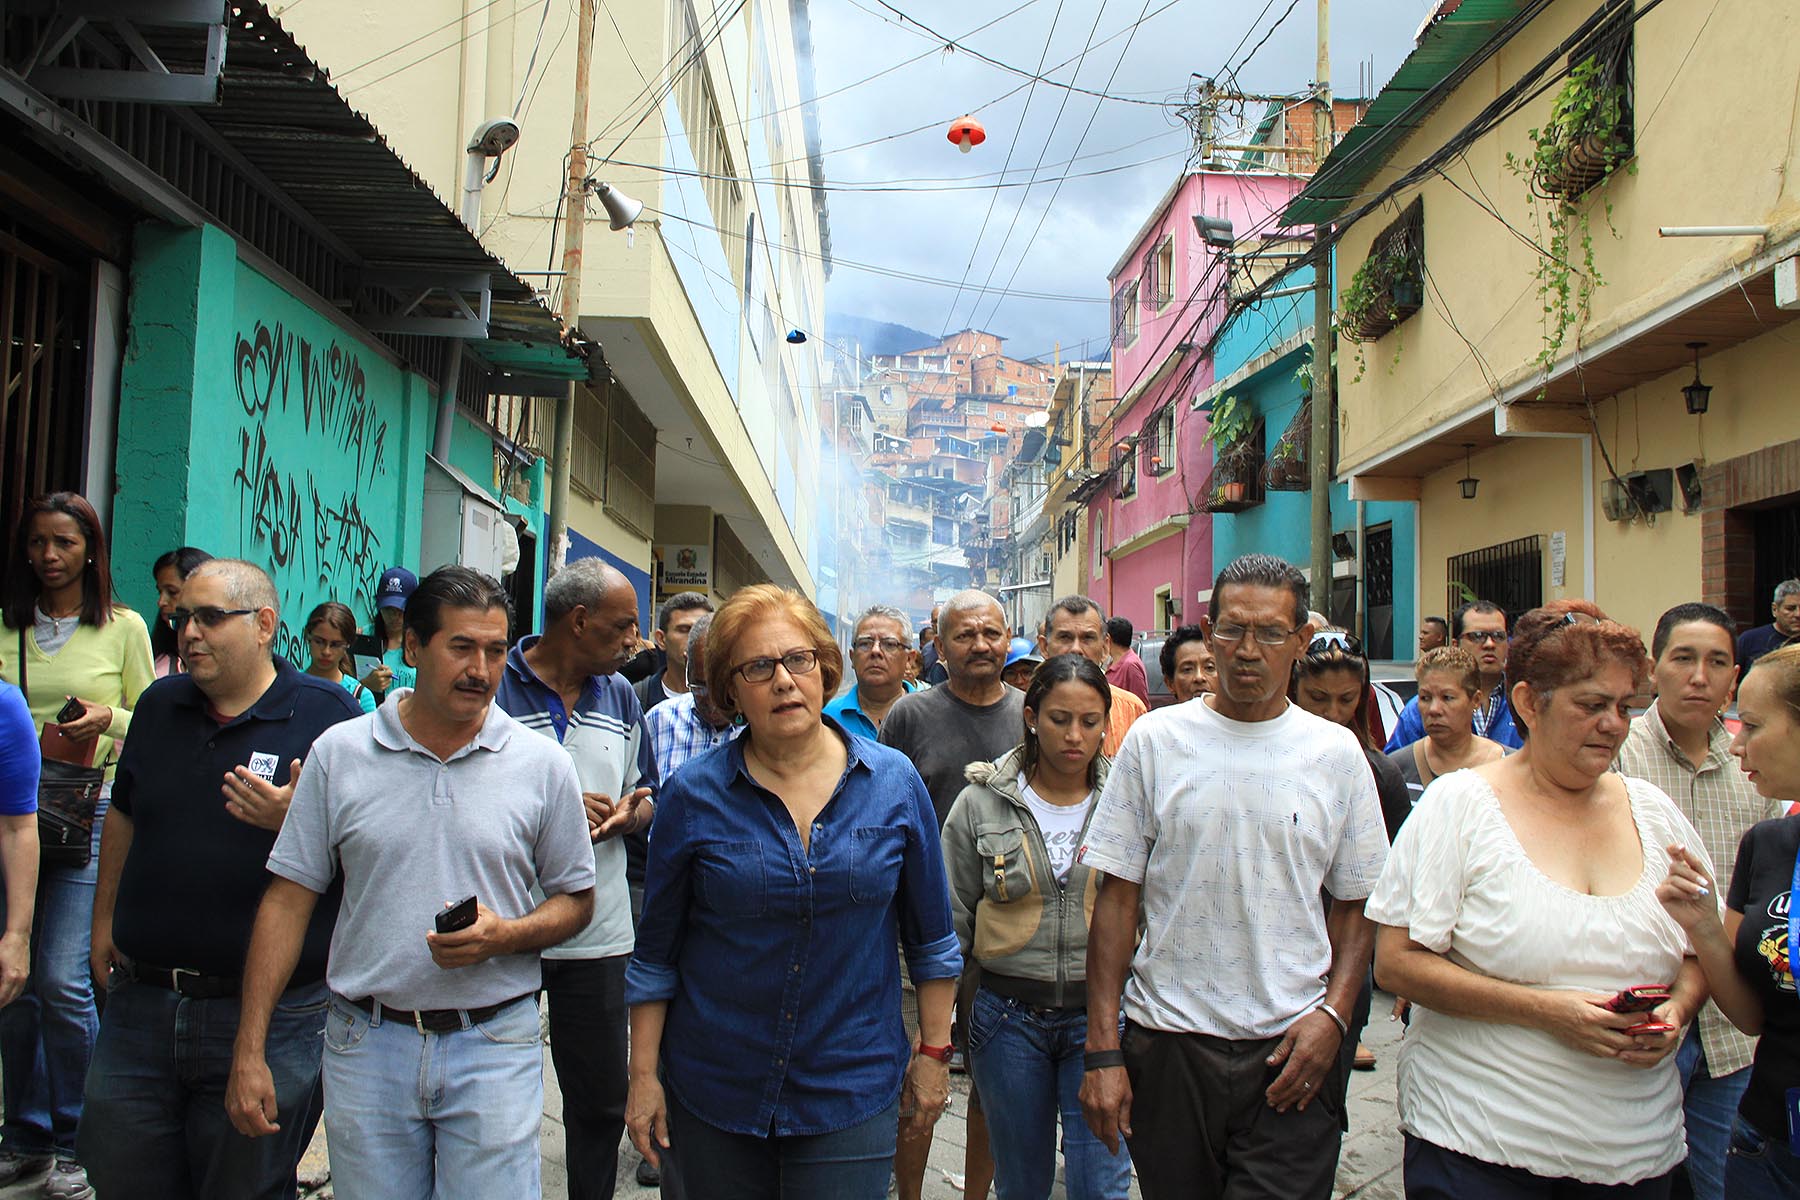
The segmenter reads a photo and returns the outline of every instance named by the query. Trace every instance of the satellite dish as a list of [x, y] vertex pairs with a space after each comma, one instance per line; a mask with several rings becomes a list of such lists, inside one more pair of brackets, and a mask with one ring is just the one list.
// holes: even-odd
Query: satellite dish
[[1030, 429], [1039, 429], [1045, 427], [1049, 422], [1049, 414], [1044, 411], [1034, 411], [1023, 418], [1023, 424]]

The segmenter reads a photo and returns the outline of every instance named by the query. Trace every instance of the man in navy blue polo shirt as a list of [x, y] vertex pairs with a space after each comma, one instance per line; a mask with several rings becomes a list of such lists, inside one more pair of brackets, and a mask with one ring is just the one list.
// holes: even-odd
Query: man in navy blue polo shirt
[[189, 672], [161, 680], [141, 696], [121, 761], [102, 841], [92, 929], [92, 967], [101, 986], [113, 976], [89, 1073], [78, 1147], [91, 1181], [102, 1196], [187, 1196], [239, 1200], [295, 1196], [297, 1164], [317, 1125], [327, 950], [340, 899], [336, 888], [315, 909], [292, 981], [283, 996], [268, 1041], [283, 1131], [276, 1137], [255, 1141], [234, 1131], [223, 1105], [239, 1011], [239, 990], [254, 912], [269, 878], [264, 867], [313, 739], [330, 726], [359, 716], [359, 707], [341, 687], [302, 674], [271, 651], [279, 624], [278, 598], [268, 575], [248, 561], [213, 559], [188, 576], [173, 621]]
[[551, 1053], [563, 1101], [570, 1200], [598, 1200], [613, 1196], [627, 1091], [628, 1016], [624, 1002], [624, 975], [635, 942], [622, 836], [648, 828], [651, 818], [651, 793], [658, 777], [637, 694], [618, 672], [631, 655], [637, 632], [637, 600], [629, 579], [597, 558], [583, 558], [561, 569], [544, 588], [544, 634], [524, 638], [509, 652], [495, 702], [530, 730], [559, 743], [573, 761], [582, 794], [596, 875], [594, 911], [584, 930], [542, 952], [542, 978], [548, 1002]]

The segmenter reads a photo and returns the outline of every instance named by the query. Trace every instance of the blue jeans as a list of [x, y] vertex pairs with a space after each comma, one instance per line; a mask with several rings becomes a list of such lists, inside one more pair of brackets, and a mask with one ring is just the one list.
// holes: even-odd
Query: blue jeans
[[78, 1149], [99, 1195], [210, 1200], [291, 1200], [296, 1194], [296, 1167], [317, 1125], [322, 1036], [328, 992], [322, 982], [291, 988], [280, 997], [267, 1034], [266, 1057], [277, 1090], [279, 1134], [257, 1139], [245, 1138], [231, 1126], [224, 1105], [240, 1011], [238, 998], [188, 999], [168, 989], [127, 981], [110, 989], [90, 1070]]
[[671, 1154], [664, 1161], [683, 1195], [708, 1200], [884, 1200], [897, 1139], [898, 1101], [867, 1120], [838, 1131], [816, 1135], [762, 1137], [725, 1131], [694, 1115], [666, 1091]]
[[1725, 1163], [1733, 1121], [1752, 1072], [1748, 1066], [1718, 1078], [1709, 1074], [1697, 1026], [1691, 1029], [1677, 1052], [1677, 1065], [1684, 1091], [1684, 1109], [1688, 1155], [1684, 1165], [1695, 1200], [1723, 1200]]
[[982, 988], [976, 994], [969, 1018], [970, 1073], [983, 1098], [995, 1168], [997, 1200], [1047, 1200], [1054, 1182], [1058, 1116], [1061, 1120], [1065, 1184], [1069, 1200], [1124, 1200], [1130, 1189], [1130, 1157], [1123, 1144], [1115, 1156], [1088, 1130], [1079, 1102], [1087, 1021], [1086, 1009], [1036, 1009]]
[[538, 1008], [529, 998], [510, 1004], [490, 1020], [447, 1033], [423, 1033], [394, 1019], [375, 1019], [340, 996], [332, 995], [325, 1023], [323, 1066], [324, 1111], [334, 1192], [342, 1200], [492, 1200], [496, 1197], [534, 1197], [541, 1194], [539, 1136], [543, 1115], [543, 1071]]
[[1735, 1200], [1800, 1200], [1800, 1162], [1782, 1140], [1765, 1137], [1741, 1117], [1734, 1118], [1725, 1166], [1724, 1185], [1725, 1194]]
[[92, 856], [86, 868], [45, 867], [40, 870], [33, 922], [31, 976], [24, 994], [0, 1011], [0, 1098], [4, 1104], [4, 1124], [0, 1124], [0, 1149], [33, 1156], [53, 1154], [74, 1159], [86, 1077], [99, 1027], [90, 964], [91, 923], [103, 816], [107, 803], [103, 798], [93, 830]]

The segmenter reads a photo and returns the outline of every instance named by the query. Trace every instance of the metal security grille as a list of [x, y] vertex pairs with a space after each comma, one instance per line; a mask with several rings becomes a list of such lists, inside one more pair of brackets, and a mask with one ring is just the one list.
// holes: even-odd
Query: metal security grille
[[1800, 577], [1800, 499], [1790, 497], [1788, 502], [1777, 507], [1755, 511], [1750, 514], [1753, 528], [1755, 563], [1753, 609], [1757, 625], [1768, 621], [1768, 607], [1776, 585], [1783, 581]]
[[0, 462], [5, 463], [3, 492], [0, 496], [0, 540], [9, 540], [27, 499], [45, 491], [80, 489], [86, 400], [86, 339], [90, 302], [86, 269], [57, 258], [25, 238], [22, 227], [0, 217]]
[[1449, 557], [1447, 561], [1446, 609], [1452, 612], [1471, 599], [1481, 599], [1497, 604], [1505, 611], [1510, 627], [1524, 612], [1543, 604], [1543, 556], [1541, 535], [1534, 535]]
[[1391, 523], [1367, 529], [1364, 540], [1365, 614], [1364, 643], [1371, 658], [1390, 659], [1394, 656], [1393, 599], [1393, 529]]

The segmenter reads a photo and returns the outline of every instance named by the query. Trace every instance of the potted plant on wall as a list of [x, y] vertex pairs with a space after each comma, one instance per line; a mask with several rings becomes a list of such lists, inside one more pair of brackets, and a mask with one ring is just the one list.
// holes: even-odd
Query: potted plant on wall
[[1255, 425], [1253, 413], [1249, 404], [1232, 393], [1217, 401], [1210, 415], [1210, 423], [1204, 439], [1213, 449], [1215, 478], [1214, 501], [1228, 504], [1241, 503], [1245, 497], [1248, 473], [1253, 468], [1256, 448], [1251, 443]]
[[1358, 347], [1356, 380], [1360, 380], [1367, 367], [1362, 347], [1384, 336], [1423, 307], [1423, 260], [1416, 240], [1402, 234], [1372, 247], [1369, 256], [1359, 265], [1340, 298], [1339, 330]]
[[1575, 66], [1553, 100], [1546, 124], [1530, 130], [1531, 151], [1523, 156], [1507, 153], [1504, 163], [1513, 174], [1525, 180], [1535, 222], [1547, 233], [1534, 273], [1543, 307], [1544, 341], [1537, 363], [1547, 372], [1554, 365], [1570, 329], [1587, 317], [1593, 291], [1605, 283], [1596, 267], [1587, 208], [1579, 200], [1586, 191], [1607, 178], [1632, 155], [1632, 142], [1625, 85], [1619, 80], [1616, 61], [1595, 54]]

